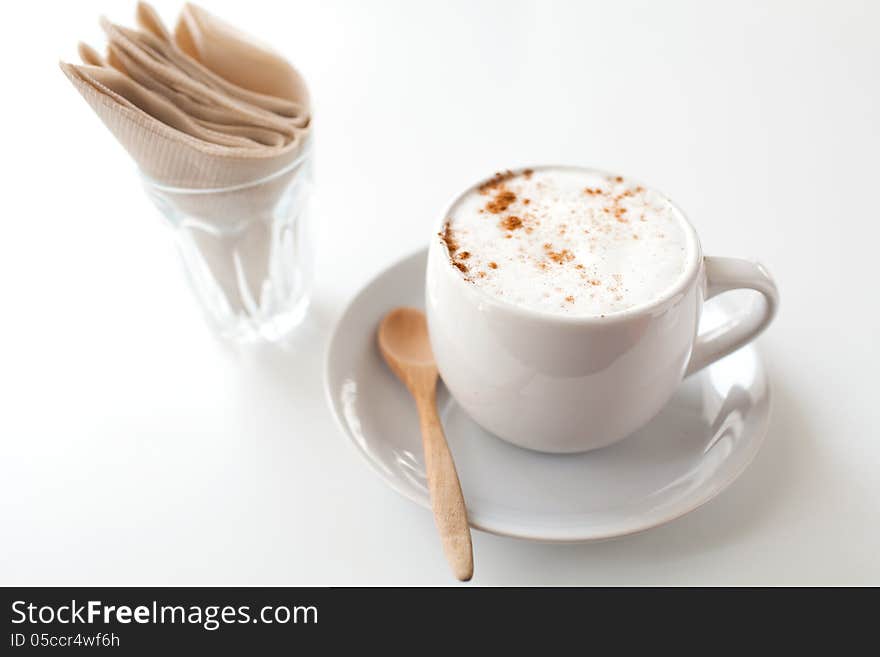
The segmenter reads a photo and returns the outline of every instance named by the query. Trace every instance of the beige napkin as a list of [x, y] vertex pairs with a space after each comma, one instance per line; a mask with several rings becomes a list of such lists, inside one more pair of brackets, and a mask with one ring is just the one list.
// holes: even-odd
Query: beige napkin
[[251, 182], [279, 170], [296, 158], [308, 136], [310, 121], [307, 90], [299, 74], [284, 59], [193, 4], [185, 4], [172, 37], [151, 6], [139, 2], [137, 9], [138, 31], [100, 21], [109, 41], [106, 58], [84, 44], [79, 47], [83, 65], [60, 64], [63, 71], [149, 178], [170, 186], [212, 188]]
[[138, 29], [125, 28], [101, 19], [108, 41], [106, 57], [82, 43], [79, 50], [83, 65], [60, 63], [65, 74], [131, 156], [148, 179], [166, 187], [212, 189], [242, 185], [246, 188], [218, 194], [183, 194], [169, 191], [167, 201], [185, 219], [184, 225], [231, 306], [232, 312], [258, 312], [272, 253], [272, 217], [279, 199], [299, 170], [297, 164], [308, 151], [311, 121], [308, 95], [302, 78], [286, 60], [198, 7], [186, 3], [172, 36], [151, 6], [139, 2], [136, 13]]

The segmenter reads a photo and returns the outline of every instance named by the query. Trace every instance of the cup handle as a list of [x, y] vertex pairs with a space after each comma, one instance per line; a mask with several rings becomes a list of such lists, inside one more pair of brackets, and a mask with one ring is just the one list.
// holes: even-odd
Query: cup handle
[[685, 376], [689, 375], [736, 350], [750, 341], [763, 331], [772, 320], [778, 308], [779, 296], [775, 283], [763, 265], [743, 259], [719, 257], [704, 257], [706, 280], [706, 301], [725, 291], [737, 289], [752, 289], [764, 295], [761, 301], [744, 310], [719, 327], [698, 335], [695, 341]]

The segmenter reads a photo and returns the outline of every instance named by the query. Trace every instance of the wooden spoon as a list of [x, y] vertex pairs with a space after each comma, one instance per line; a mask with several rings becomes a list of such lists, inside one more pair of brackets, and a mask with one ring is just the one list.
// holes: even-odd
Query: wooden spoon
[[378, 333], [379, 348], [389, 367], [406, 386], [415, 400], [419, 414], [429, 491], [433, 513], [447, 559], [455, 576], [463, 582], [471, 579], [473, 572], [473, 552], [464, 499], [454, 463], [446, 441], [436, 407], [436, 386], [438, 372], [430, 346], [425, 315], [418, 309], [402, 307], [390, 311], [381, 322]]

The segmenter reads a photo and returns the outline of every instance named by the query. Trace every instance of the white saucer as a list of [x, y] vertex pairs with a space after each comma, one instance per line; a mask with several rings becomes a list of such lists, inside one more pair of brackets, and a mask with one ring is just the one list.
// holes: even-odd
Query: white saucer
[[[754, 346], [747, 346], [686, 380], [665, 409], [641, 430], [616, 445], [584, 454], [566, 455], [542, 454], [513, 446], [484, 431], [462, 412], [442, 385], [438, 386], [438, 400], [447, 436], [461, 480], [471, 526], [500, 535], [553, 542], [598, 540], [633, 533], [663, 524], [696, 509], [726, 488], [743, 472], [758, 451], [767, 430], [770, 402], [764, 367]], [[330, 341], [326, 365], [326, 392], [339, 424], [371, 466], [394, 490], [429, 509], [416, 407], [404, 388], [386, 367], [376, 347], [376, 330], [381, 317], [391, 308], [402, 305], [423, 307], [426, 251], [422, 250], [400, 261], [377, 276], [360, 291], [343, 314]], [[722, 298], [707, 303], [702, 321], [704, 329], [724, 322], [730, 316]]]

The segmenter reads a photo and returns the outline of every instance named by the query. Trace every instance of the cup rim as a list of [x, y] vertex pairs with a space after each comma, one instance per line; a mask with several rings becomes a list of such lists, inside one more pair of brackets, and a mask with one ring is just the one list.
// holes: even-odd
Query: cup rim
[[[652, 314], [673, 304], [692, 286], [700, 270], [703, 258], [701, 245], [695, 229], [684, 212], [664, 193], [649, 185], [628, 177], [632, 181], [661, 195], [671, 206], [681, 222], [686, 236], [689, 255], [683, 271], [676, 282], [650, 301], [621, 310], [600, 315], [565, 315], [524, 307], [496, 297], [464, 279], [451, 264], [451, 258], [445, 241], [439, 238], [448, 220], [451, 209], [465, 197], [491, 178], [482, 179], [454, 196], [446, 205], [439, 223], [433, 232], [429, 253], [438, 246], [445, 256], [442, 260], [445, 267], [463, 289], [479, 298], [480, 303], [508, 312], [519, 317], [568, 325], [606, 325]], [[517, 175], [527, 170], [537, 171], [551, 169], [578, 171], [608, 176], [615, 175], [603, 169], [588, 166], [543, 164], [517, 167], [512, 169], [504, 169]]]

